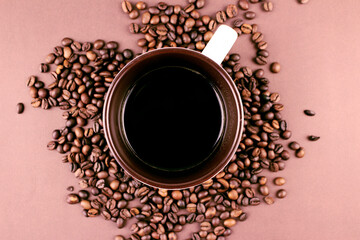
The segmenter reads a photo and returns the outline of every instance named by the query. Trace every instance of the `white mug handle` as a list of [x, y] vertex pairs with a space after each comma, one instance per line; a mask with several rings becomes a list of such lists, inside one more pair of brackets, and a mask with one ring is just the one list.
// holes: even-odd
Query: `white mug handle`
[[232, 28], [226, 25], [220, 25], [209, 42], [207, 44], [205, 48], [203, 49], [202, 54], [208, 57], [220, 65], [234, 44], [238, 37], [238, 35], [236, 31]]

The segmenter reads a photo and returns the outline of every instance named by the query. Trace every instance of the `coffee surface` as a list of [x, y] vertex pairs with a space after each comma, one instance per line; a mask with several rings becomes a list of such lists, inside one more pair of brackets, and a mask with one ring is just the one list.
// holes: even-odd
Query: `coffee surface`
[[177, 171], [191, 168], [199, 164], [211, 155], [218, 142], [222, 127], [222, 113], [220, 101], [215, 90], [205, 76], [196, 71], [187, 68], [175, 66], [166, 66], [148, 72], [138, 79], [128, 96], [124, 112], [124, 120], [125, 132], [129, 143], [138, 157], [147, 164], [155, 168], [168, 171]]

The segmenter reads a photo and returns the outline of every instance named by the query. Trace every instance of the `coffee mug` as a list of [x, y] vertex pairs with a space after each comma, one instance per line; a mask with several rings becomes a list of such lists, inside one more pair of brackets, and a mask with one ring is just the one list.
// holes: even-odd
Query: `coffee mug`
[[202, 53], [184, 48], [165, 48], [150, 51], [137, 57], [127, 64], [117, 75], [109, 88], [105, 98], [103, 119], [105, 136], [113, 156], [128, 174], [138, 180], [153, 187], [169, 189], [179, 189], [191, 187], [202, 183], [213, 177], [223, 169], [235, 154], [241, 139], [243, 127], [243, 111], [239, 93], [231, 77], [220, 65], [237, 38], [237, 33], [230, 27], [221, 25], [205, 48]]

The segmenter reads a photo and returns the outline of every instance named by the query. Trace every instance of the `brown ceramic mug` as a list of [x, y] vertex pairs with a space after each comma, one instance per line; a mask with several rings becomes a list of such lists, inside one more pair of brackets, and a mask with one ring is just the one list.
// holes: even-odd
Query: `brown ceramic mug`
[[[202, 53], [183, 48], [165, 48], [151, 51], [137, 57], [127, 64], [116, 76], [107, 93], [104, 106], [103, 118], [105, 135], [109, 147], [114, 157], [125, 171], [137, 180], [154, 187], [169, 189], [178, 189], [190, 187], [203, 183], [213, 177], [225, 167], [234, 155], [241, 139], [243, 127], [243, 111], [239, 93], [232, 79], [220, 64], [237, 38], [236, 32], [229, 27], [222, 25], [216, 32]], [[161, 85], [156, 85], [160, 78], [164, 80]]]

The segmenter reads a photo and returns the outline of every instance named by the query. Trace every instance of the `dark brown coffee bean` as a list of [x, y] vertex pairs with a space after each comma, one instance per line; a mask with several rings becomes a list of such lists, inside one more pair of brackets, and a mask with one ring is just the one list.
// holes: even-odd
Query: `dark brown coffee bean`
[[53, 141], [49, 142], [47, 145], [47, 149], [50, 150], [55, 150], [57, 146], [57, 142]]
[[41, 73], [44, 73], [49, 71], [49, 66], [47, 64], [43, 63], [41, 63], [39, 69]]
[[256, 63], [260, 65], [263, 65], [267, 64], [267, 58], [262, 56], [258, 56], [254, 59]]
[[146, 9], [147, 5], [145, 2], [141, 1], [140, 1], [138, 2], [137, 2], [135, 6], [138, 10], [142, 10]]
[[40, 88], [38, 91], [38, 96], [41, 98], [46, 98], [48, 95], [48, 90], [44, 88]]
[[229, 4], [226, 9], [226, 13], [229, 18], [231, 18], [236, 17], [238, 13], [238, 9], [237, 9], [236, 5], [232, 4]]
[[262, 56], [266, 58], [269, 57], [269, 54], [267, 50], [259, 50], [257, 53], [258, 56]]
[[24, 109], [24, 104], [22, 103], [18, 103], [16, 107], [16, 110], [18, 114], [19, 114], [23, 113]]
[[216, 14], [216, 21], [219, 23], [224, 23], [227, 19], [225, 11], [218, 11]]
[[304, 113], [308, 116], [315, 116], [316, 113], [314, 111], [310, 110], [304, 110]]
[[80, 202], [80, 199], [78, 195], [71, 193], [73, 194], [68, 194], [67, 197], [66, 201], [68, 202], [66, 203], [72, 204], [76, 204]]
[[263, 50], [265, 50], [267, 47], [267, 42], [263, 41], [261, 41], [257, 43], [257, 48]]
[[100, 39], [99, 39], [94, 42], [94, 47], [97, 51], [98, 50], [102, 49], [105, 45], [105, 41], [104, 41]]
[[139, 11], [135, 9], [134, 9], [128, 14], [130, 19], [135, 19], [139, 17]]
[[297, 1], [301, 4], [305, 4], [309, 2], [309, 0], [299, 0]]
[[244, 10], [248, 10], [249, 8], [249, 4], [248, 0], [239, 0], [238, 4], [240, 9]]
[[[185, 13], [189, 13], [193, 11], [195, 9], [195, 5], [191, 3], [184, 8]], [[181, 11], [180, 12], [181, 14]]]
[[295, 156], [299, 158], [303, 158], [305, 156], [305, 152], [304, 148], [300, 147], [300, 148], [296, 150], [295, 155]]
[[286, 181], [285, 180], [283, 177], [278, 177], [274, 179], [274, 184], [278, 186], [280, 186], [284, 185]]
[[70, 38], [66, 37], [61, 40], [61, 44], [64, 46], [68, 46], [72, 44], [71, 43], [74, 41]]
[[156, 7], [150, 7], [148, 10], [150, 14], [155, 15], [156, 15], [160, 14], [160, 10]]
[[242, 24], [240, 28], [241, 30], [244, 34], [250, 34], [252, 31], [252, 26], [249, 24], [245, 24], [247, 23], [243, 24]]
[[260, 194], [264, 196], [268, 196], [269, 194], [269, 188], [265, 185], [261, 185], [259, 188], [259, 190]]
[[255, 32], [254, 34], [253, 32], [251, 39], [252, 37], [252, 41], [255, 43], [258, 43], [262, 41], [263, 39], [263, 34], [260, 32]]
[[275, 202], [273, 198], [269, 196], [267, 196], [263, 198], [264, 202], [269, 205], [271, 205]]
[[300, 147], [299, 143], [298, 143], [294, 141], [289, 143], [289, 148], [293, 150], [298, 150]]
[[264, 2], [262, 6], [263, 6], [264, 11], [269, 12], [273, 10], [273, 3], [269, 1], [265, 1], [267, 2]]
[[192, 28], [195, 24], [195, 20], [192, 18], [188, 18], [185, 22], [185, 26], [189, 28]]
[[122, 9], [125, 13], [130, 13], [133, 9], [133, 8], [130, 2], [128, 1], [122, 1], [121, 5]]
[[250, 20], [254, 19], [256, 17], [256, 13], [252, 11], [248, 11], [244, 13], [244, 18]]
[[270, 71], [274, 73], [279, 73], [281, 68], [280, 64], [277, 62], [273, 62], [270, 66]]
[[41, 99], [40, 98], [36, 98], [32, 100], [31, 103], [32, 107], [36, 108], [40, 107], [41, 103]]
[[286, 190], [282, 189], [281, 189], [277, 191], [276, 196], [279, 198], [285, 198], [287, 194]]
[[311, 141], [316, 141], [320, 139], [320, 137], [319, 136], [311, 135], [307, 137], [309, 138], [308, 139]]
[[288, 130], [285, 131], [281, 133], [281, 137], [284, 139], [288, 139], [292, 136], [292, 132]]
[[199, 9], [203, 8], [205, 5], [205, 0], [197, 0], [195, 4], [196, 8]]

